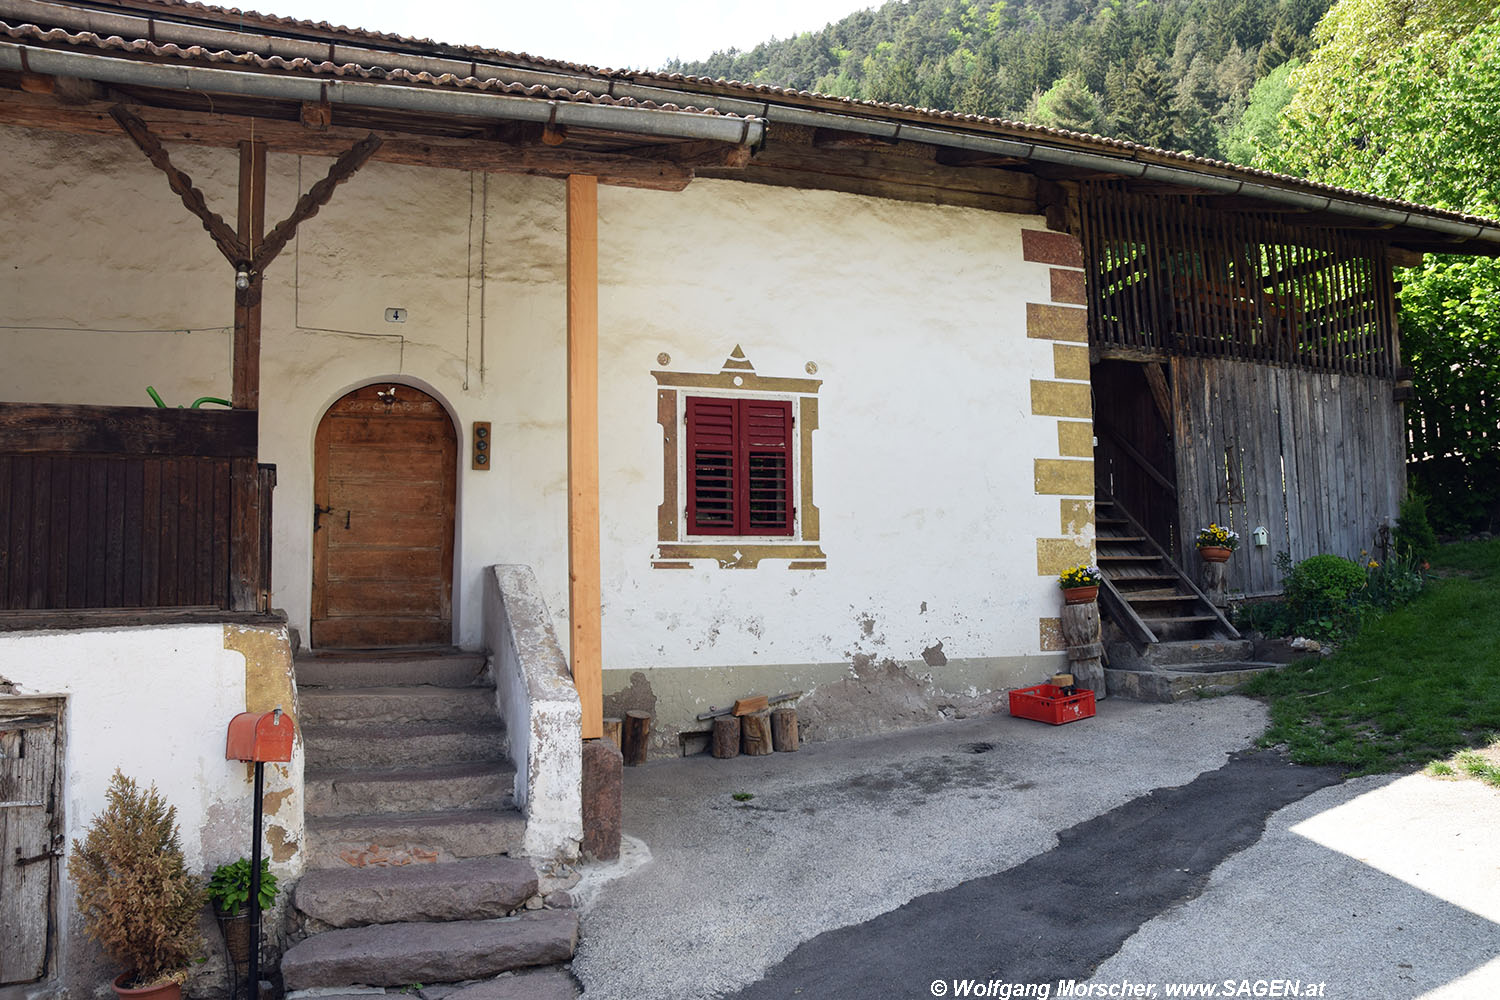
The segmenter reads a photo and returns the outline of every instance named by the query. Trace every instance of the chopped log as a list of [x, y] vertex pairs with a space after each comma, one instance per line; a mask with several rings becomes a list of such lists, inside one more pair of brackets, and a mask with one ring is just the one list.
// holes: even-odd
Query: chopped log
[[1083, 645], [1098, 641], [1100, 634], [1100, 623], [1098, 605], [1094, 602], [1084, 604], [1066, 605], [1062, 608], [1061, 625], [1062, 634], [1068, 646]]
[[1104, 669], [1098, 658], [1089, 658], [1075, 661], [1071, 665], [1073, 670], [1076, 687], [1093, 691], [1097, 699], [1103, 699], [1107, 696]]
[[770, 713], [772, 741], [773, 749], [778, 752], [793, 752], [799, 749], [799, 732], [796, 708], [784, 707], [775, 709]]
[[741, 729], [741, 742], [742, 752], [752, 756], [773, 754], [773, 746], [770, 717], [769, 712], [764, 711], [740, 717]]
[[733, 707], [733, 716], [743, 716], [763, 711], [767, 709], [769, 701], [768, 697], [764, 695], [752, 695], [736, 700]]
[[652, 717], [648, 712], [636, 710], [626, 711], [623, 729], [622, 753], [626, 765], [635, 766], [644, 763], [647, 757], [648, 739]]
[[1050, 682], [1053, 686], [1060, 687], [1069, 687], [1074, 685], [1074, 676], [1070, 673], [1059, 673], [1052, 675]]
[[1104, 650], [1103, 643], [1095, 643], [1068, 647], [1068, 658], [1072, 661], [1102, 658]]
[[711, 751], [713, 757], [720, 759], [729, 759], [739, 755], [741, 740], [741, 718], [731, 715], [724, 715], [713, 719]]
[[616, 747], [622, 747], [622, 720], [618, 717], [607, 717], [602, 720], [603, 732], [603, 736], [613, 741]]

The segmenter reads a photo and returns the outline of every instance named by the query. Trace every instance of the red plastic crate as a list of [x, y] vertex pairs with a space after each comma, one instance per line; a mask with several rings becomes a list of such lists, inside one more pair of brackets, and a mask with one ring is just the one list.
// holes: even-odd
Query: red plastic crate
[[1009, 691], [1010, 715], [1057, 725], [1095, 716], [1095, 692], [1083, 688], [1071, 695], [1065, 694], [1064, 689], [1051, 684], [1042, 684], [1031, 687]]

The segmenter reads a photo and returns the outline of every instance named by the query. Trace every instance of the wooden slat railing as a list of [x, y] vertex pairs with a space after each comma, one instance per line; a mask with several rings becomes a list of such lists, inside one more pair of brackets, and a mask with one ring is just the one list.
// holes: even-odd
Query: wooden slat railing
[[270, 489], [275, 475], [256, 466], [257, 412], [0, 403], [0, 610], [211, 607], [231, 611], [264, 611], [268, 602]]

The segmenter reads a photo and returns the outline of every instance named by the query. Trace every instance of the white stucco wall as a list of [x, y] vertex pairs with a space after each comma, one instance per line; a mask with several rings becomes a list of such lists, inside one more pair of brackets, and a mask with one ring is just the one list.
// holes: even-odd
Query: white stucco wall
[[[1057, 455], [1055, 420], [1031, 416], [1028, 380], [1051, 377], [1052, 343], [1026, 338], [1025, 302], [1048, 300], [1046, 265], [1021, 262], [1020, 229], [1045, 227], [1042, 219], [702, 179], [680, 193], [600, 188], [600, 398], [605, 662], [611, 670], [846, 661], [858, 653], [909, 661], [940, 640], [948, 657], [1025, 656], [1039, 652], [1038, 617], [1057, 613], [1052, 581], [1037, 576], [1035, 539], [1058, 534], [1058, 499], [1034, 494], [1032, 459]], [[484, 567], [498, 563], [531, 565], [567, 646], [564, 184], [556, 180], [371, 164], [346, 183], [268, 271], [264, 296], [261, 458], [276, 464], [274, 603], [305, 627], [310, 605], [313, 434], [322, 411], [348, 389], [383, 378], [412, 383], [438, 396], [459, 423], [458, 563], [455, 574], [456, 641], [480, 644]], [[199, 226], [127, 139], [76, 139], [0, 128], [9, 204], [24, 207], [2, 252], [0, 299], [14, 306], [0, 334], [0, 399], [143, 404], [148, 380], [172, 403], [229, 392], [230, 275]], [[762, 375], [803, 377], [810, 361], [822, 380], [814, 472], [827, 570], [791, 571], [775, 560], [756, 570], [652, 570], [662, 466], [653, 371], [665, 351], [672, 371], [716, 372], [737, 343]], [[171, 146], [171, 152], [223, 213], [232, 212], [237, 157], [230, 151]], [[268, 226], [326, 171], [328, 160], [272, 154], [269, 161]], [[493, 421], [495, 466], [486, 473], [468, 469], [468, 430], [472, 420]], [[405, 324], [386, 323], [387, 306], [409, 310]]]
[[[176, 812], [187, 869], [201, 873], [250, 853], [254, 781], [249, 765], [224, 759], [228, 722], [246, 707], [247, 657], [226, 646], [224, 625], [209, 624], [52, 632], [0, 633], [0, 689], [16, 697], [64, 697], [64, 832], [69, 846], [86, 835], [88, 826], [105, 805], [107, 788], [117, 767], [144, 789], [153, 783]], [[298, 844], [303, 836], [300, 801], [287, 801], [301, 792], [301, 741], [291, 764], [265, 767], [265, 792], [281, 806], [265, 820], [282, 828], [278, 844]], [[64, 869], [61, 881], [59, 971], [73, 974], [97, 949], [83, 942]], [[279, 862], [267, 842], [264, 850], [278, 876], [295, 878], [303, 868], [300, 853]]]

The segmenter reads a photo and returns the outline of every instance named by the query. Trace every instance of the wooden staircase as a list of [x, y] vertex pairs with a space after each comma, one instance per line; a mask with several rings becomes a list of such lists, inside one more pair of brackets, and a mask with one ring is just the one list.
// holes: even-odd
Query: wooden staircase
[[1238, 632], [1218, 608], [1214, 606], [1186, 572], [1141, 527], [1135, 519], [1112, 499], [1102, 497], [1096, 501], [1096, 532], [1097, 564], [1104, 578], [1100, 594], [1101, 607], [1131, 642], [1141, 649], [1167, 641], [1241, 638]]

